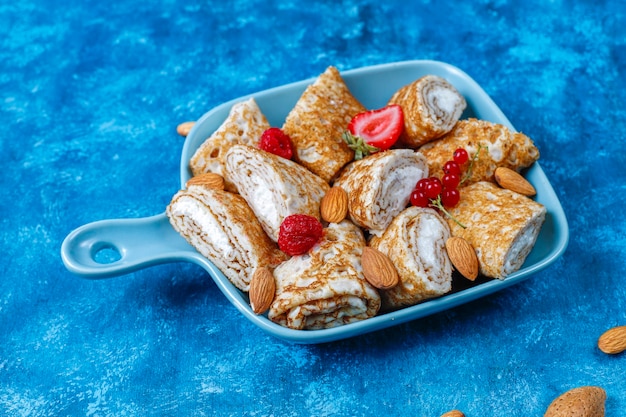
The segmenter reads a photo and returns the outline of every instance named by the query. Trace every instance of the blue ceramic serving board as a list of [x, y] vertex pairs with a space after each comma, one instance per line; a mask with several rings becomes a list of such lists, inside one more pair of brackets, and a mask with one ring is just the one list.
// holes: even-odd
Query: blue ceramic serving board
[[[246, 318], [263, 330], [281, 339], [297, 343], [324, 343], [378, 330], [423, 317], [482, 297], [521, 282], [552, 263], [565, 251], [569, 237], [567, 221], [559, 200], [539, 163], [535, 163], [524, 174], [537, 190], [536, 200], [547, 208], [547, 217], [534, 247], [521, 269], [502, 280], [480, 280], [474, 285], [455, 290], [450, 294], [393, 312], [382, 314], [370, 319], [330, 329], [316, 330], [293, 330], [275, 324], [262, 315], [255, 315], [250, 308], [247, 295], [235, 288], [219, 270], [185, 241], [170, 225], [164, 213], [147, 218], [102, 220], [79, 227], [68, 235], [62, 244], [61, 255], [67, 269], [84, 278], [95, 279], [119, 276], [144, 268], [168, 262], [193, 262], [204, 268], [228, 299]], [[342, 72], [342, 76], [355, 97], [368, 108], [381, 108], [396, 90], [424, 75], [433, 74], [443, 77], [453, 84], [466, 99], [468, 106], [462, 118], [474, 117], [514, 128], [507, 118], [481, 87], [463, 71], [446, 63], [435, 61], [406, 61], [356, 69]], [[267, 90], [232, 100], [214, 108], [201, 117], [187, 136], [181, 156], [180, 179], [182, 188], [191, 176], [188, 163], [195, 150], [218, 128], [227, 116], [233, 104], [253, 96], [272, 126], [280, 126], [307, 86], [313, 82], [313, 78]]]

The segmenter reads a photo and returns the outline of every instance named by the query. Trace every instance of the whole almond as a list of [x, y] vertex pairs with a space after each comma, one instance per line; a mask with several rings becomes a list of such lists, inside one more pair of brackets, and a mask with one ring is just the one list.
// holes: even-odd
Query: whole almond
[[618, 326], [610, 329], [603, 333], [598, 340], [598, 348], [603, 352], [609, 354], [617, 354], [622, 352], [626, 350], [626, 326]]
[[330, 223], [338, 223], [346, 218], [348, 210], [348, 196], [346, 192], [342, 187], [335, 186], [330, 188], [321, 201], [320, 206], [320, 212], [322, 219]]
[[451, 410], [440, 416], [443, 417], [465, 417], [464, 413], [458, 410]]
[[361, 258], [364, 276], [369, 283], [376, 288], [385, 290], [395, 287], [399, 282], [399, 277], [396, 269], [390, 258], [378, 250], [371, 247], [367, 246], [363, 248], [362, 258]]
[[225, 186], [224, 178], [220, 175], [215, 173], [204, 173], [193, 177], [188, 180], [186, 184], [188, 188], [191, 185], [201, 185], [210, 188], [218, 190], [224, 190]]
[[605, 390], [599, 387], [591, 386], [586, 386], [575, 388], [564, 393], [555, 399], [550, 405], [543, 417], [604, 417], [605, 413], [605, 406], [606, 394]]
[[519, 173], [511, 169], [504, 167], [497, 167], [494, 174], [496, 182], [502, 187], [526, 196], [532, 196], [536, 194], [535, 188]]
[[192, 128], [195, 124], [195, 122], [193, 121], [189, 121], [181, 123], [177, 127], [177, 133], [182, 136], [185, 137], [187, 136]]
[[471, 244], [466, 240], [460, 237], [450, 237], [445, 243], [446, 250], [449, 258], [456, 270], [463, 276], [473, 282], [477, 278], [479, 271], [479, 262], [475, 251]]
[[261, 314], [268, 310], [275, 297], [276, 287], [275, 280], [273, 275], [269, 268], [265, 267], [259, 267], [254, 273], [250, 281], [249, 296], [250, 302], [252, 309], [255, 314]]

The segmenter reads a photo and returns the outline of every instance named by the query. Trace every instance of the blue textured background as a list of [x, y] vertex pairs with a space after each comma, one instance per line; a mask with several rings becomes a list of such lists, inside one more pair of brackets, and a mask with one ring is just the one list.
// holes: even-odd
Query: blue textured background
[[[472, 416], [541, 416], [552, 399], [565, 390], [582, 385], [600, 385], [607, 390], [607, 416], [626, 416], [626, 355], [606, 356], [595, 347], [598, 336], [611, 326], [626, 325], [626, 213], [626, 17], [622, 1], [505, 1], [452, 2], [384, 0], [304, 2], [282, 1], [82, 1], [19, 0], [0, 4], [0, 139], [0, 225], [0, 416], [123, 416], [146, 415], [213, 416], [437, 416], [455, 407]], [[111, 280], [87, 281], [67, 273], [59, 256], [61, 241], [73, 228], [98, 219], [140, 217], [161, 213], [179, 186], [179, 159], [183, 141], [174, 130], [179, 122], [196, 119], [217, 104], [248, 93], [316, 76], [330, 64], [345, 69], [410, 59], [433, 59], [448, 62], [469, 73], [492, 97], [516, 127], [533, 138], [541, 152], [541, 163], [565, 208], [572, 232], [567, 252], [555, 264], [525, 282], [470, 304], [376, 333], [324, 345], [291, 345], [270, 337], [239, 316], [202, 269], [190, 264], [163, 265]]]

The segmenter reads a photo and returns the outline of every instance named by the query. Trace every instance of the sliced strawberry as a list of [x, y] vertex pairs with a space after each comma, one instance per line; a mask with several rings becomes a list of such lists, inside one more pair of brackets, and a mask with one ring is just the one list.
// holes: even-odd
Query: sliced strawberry
[[343, 138], [355, 152], [355, 159], [359, 159], [372, 153], [389, 149], [399, 138], [404, 128], [404, 117], [402, 109], [399, 105], [393, 104], [380, 109], [372, 110], [360, 113], [353, 117], [348, 126], [349, 135], [347, 131]]

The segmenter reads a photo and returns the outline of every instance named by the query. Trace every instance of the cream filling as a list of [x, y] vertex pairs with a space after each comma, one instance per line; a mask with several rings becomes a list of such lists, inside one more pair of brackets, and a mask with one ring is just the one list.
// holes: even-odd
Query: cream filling
[[256, 214], [257, 218], [263, 219], [274, 230], [278, 230], [281, 222], [279, 214], [277, 210], [278, 205], [275, 199], [275, 195], [269, 187], [267, 183], [261, 182], [255, 182], [253, 185], [253, 190], [250, 195], [251, 206]]
[[437, 126], [451, 126], [460, 117], [462, 110], [462, 97], [444, 86], [438, 85], [431, 85], [426, 91], [425, 98], [430, 115]]
[[207, 212], [207, 210], [201, 207], [197, 201], [184, 198], [180, 198], [175, 205], [176, 210], [173, 214], [177, 216], [187, 216], [192, 218], [195, 223], [199, 226], [203, 234], [210, 236], [210, 241], [214, 249], [221, 254], [224, 258], [229, 259], [234, 258], [236, 251], [232, 244], [231, 240], [214, 216]]
[[[417, 233], [419, 237], [417, 240], [417, 250], [423, 265], [426, 270], [436, 271], [442, 268], [442, 258], [444, 235], [441, 222], [434, 218], [434, 215], [422, 215]], [[441, 274], [435, 273], [433, 277], [437, 277]]]
[[382, 195], [386, 197], [382, 200], [385, 204], [388, 212], [392, 217], [399, 213], [408, 203], [410, 199], [410, 195], [417, 182], [425, 176], [424, 170], [414, 165], [406, 165], [399, 169], [389, 171], [384, 175], [382, 187], [383, 190]]
[[394, 218], [406, 207], [409, 202], [411, 192], [418, 181], [426, 176], [426, 172], [416, 165], [410, 164], [394, 170], [388, 170], [382, 177], [383, 182], [378, 193], [372, 199], [380, 203], [376, 205], [374, 204], [370, 207], [373, 212], [371, 218], [376, 219], [370, 232], [376, 235], [381, 235]]
[[461, 105], [461, 100], [458, 94], [456, 94], [452, 91], [447, 88], [437, 86], [430, 91], [428, 96], [431, 106], [439, 109], [446, 114], [453, 114], [457, 108], [457, 107]]
[[520, 268], [521, 266], [534, 244], [535, 237], [535, 229], [531, 223], [524, 228], [513, 241], [506, 256], [506, 261], [503, 266], [503, 271], [505, 276]]

